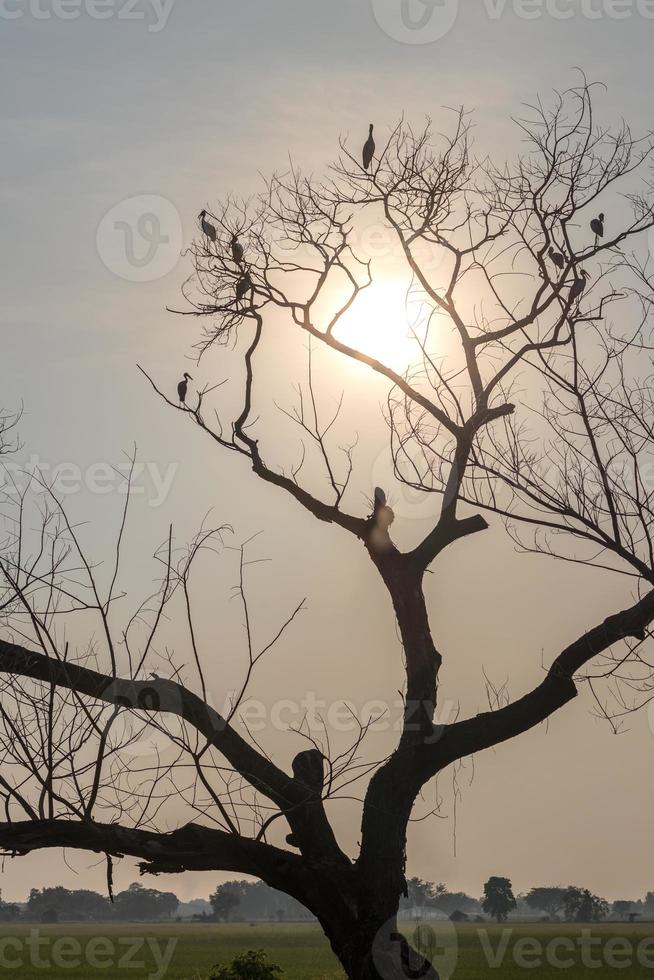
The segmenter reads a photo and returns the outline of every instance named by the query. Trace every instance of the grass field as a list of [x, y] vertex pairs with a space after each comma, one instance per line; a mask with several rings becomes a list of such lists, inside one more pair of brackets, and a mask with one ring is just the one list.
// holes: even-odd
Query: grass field
[[[283, 971], [287, 980], [342, 980], [343, 975], [317, 925], [180, 924], [16, 926], [4, 924], [0, 928], [0, 975], [29, 980], [85, 980], [92, 976], [138, 980], [190, 980], [205, 976], [215, 962], [230, 963], [235, 955], [250, 948], [264, 948]], [[634, 924], [608, 923], [585, 928], [570, 925], [532, 924], [510, 924], [506, 927], [466, 924], [455, 929], [446, 923], [433, 925], [432, 941], [440, 947], [438, 963], [444, 979], [476, 980], [496, 976], [506, 980], [534, 976], [541, 980], [620, 976], [635, 980], [654, 978], [654, 923]], [[409, 925], [404, 930], [410, 939], [415, 926]]]

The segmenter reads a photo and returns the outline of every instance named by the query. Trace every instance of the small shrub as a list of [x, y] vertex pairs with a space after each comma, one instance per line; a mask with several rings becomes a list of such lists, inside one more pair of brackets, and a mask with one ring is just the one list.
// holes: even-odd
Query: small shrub
[[236, 957], [230, 966], [215, 966], [208, 980], [272, 980], [283, 979], [280, 968], [274, 964], [267, 963], [267, 957], [264, 950], [255, 951], [251, 950]]

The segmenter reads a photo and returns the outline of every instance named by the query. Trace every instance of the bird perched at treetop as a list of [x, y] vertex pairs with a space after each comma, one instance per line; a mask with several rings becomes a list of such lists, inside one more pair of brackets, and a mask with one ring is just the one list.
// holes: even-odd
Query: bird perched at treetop
[[368, 170], [372, 162], [375, 150], [375, 144], [373, 136], [373, 125], [372, 122], [369, 126], [369, 135], [363, 147], [362, 154], [363, 169]]
[[200, 220], [202, 232], [211, 242], [216, 243], [217, 231], [213, 224], [206, 220], [207, 210], [202, 210], [198, 216]]

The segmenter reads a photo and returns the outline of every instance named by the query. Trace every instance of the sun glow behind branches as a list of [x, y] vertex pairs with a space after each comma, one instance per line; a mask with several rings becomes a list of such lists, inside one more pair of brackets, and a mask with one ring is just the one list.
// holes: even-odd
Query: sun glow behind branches
[[353, 304], [340, 320], [333, 334], [341, 341], [369, 356], [376, 358], [386, 366], [403, 374], [420, 356], [420, 349], [411, 328], [421, 333], [416, 323], [419, 306], [407, 293], [407, 285], [398, 279], [388, 279], [383, 281], [377, 281], [360, 293]]

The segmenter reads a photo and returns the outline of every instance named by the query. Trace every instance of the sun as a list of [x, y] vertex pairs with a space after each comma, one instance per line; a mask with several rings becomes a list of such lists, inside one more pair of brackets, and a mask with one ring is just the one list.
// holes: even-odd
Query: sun
[[378, 360], [388, 367], [398, 372], [406, 371], [416, 354], [416, 342], [411, 332], [412, 315], [405, 285], [399, 280], [388, 280], [383, 282], [376, 282], [361, 292], [347, 312], [342, 317], [334, 333], [337, 339]]

